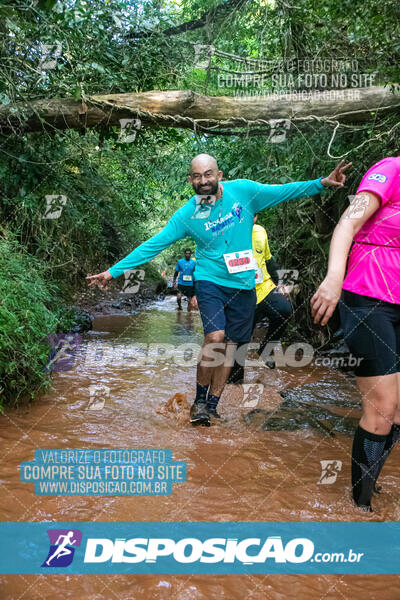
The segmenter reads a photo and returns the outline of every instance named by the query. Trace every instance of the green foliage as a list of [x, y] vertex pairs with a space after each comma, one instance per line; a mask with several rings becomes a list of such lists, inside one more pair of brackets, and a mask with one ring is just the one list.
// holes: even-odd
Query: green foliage
[[[129, 158], [124, 149], [113, 146], [103, 152], [96, 150], [99, 134], [88, 134], [83, 138], [75, 132], [65, 132], [50, 137], [34, 134], [13, 142], [12, 153], [0, 154], [0, 169], [3, 200], [0, 210], [2, 222], [16, 234], [18, 240], [36, 257], [47, 262], [48, 275], [67, 290], [71, 285], [76, 285], [91, 269], [98, 268], [108, 261], [114, 262], [128, 247], [127, 236], [134, 239], [151, 206], [156, 200], [145, 186], [141, 187], [137, 175], [129, 164]], [[58, 218], [48, 218], [46, 196], [65, 196], [66, 201]]]
[[[228, 88], [217, 88], [217, 70], [208, 74], [194, 65], [195, 44], [214, 45], [218, 50], [239, 56], [279, 60], [307, 59], [357, 59], [361, 73], [377, 73], [380, 83], [398, 83], [400, 79], [400, 12], [398, 0], [389, 0], [379, 4], [374, 0], [357, 3], [347, 0], [341, 2], [306, 0], [292, 7], [282, 0], [252, 0], [235, 7], [222, 16], [213, 19], [212, 10], [224, 4], [223, 0], [185, 0], [180, 2], [152, 0], [106, 0], [99, 2], [88, 0], [42, 0], [36, 4], [30, 0], [18, 0], [0, 6], [0, 50], [2, 57], [2, 76], [0, 82], [0, 102], [5, 104], [19, 100], [58, 96], [81, 97], [96, 93], [107, 93], [156, 89], [174, 89], [187, 88], [216, 95], [230, 93]], [[172, 26], [199, 19], [208, 13], [204, 26], [175, 35], [162, 35]], [[233, 69], [231, 60], [214, 56], [210, 64], [215, 67]], [[244, 70], [235, 63], [234, 70]]]
[[0, 305], [0, 380], [1, 384], [0, 407], [6, 401], [16, 401], [21, 396], [33, 397], [35, 393], [49, 382], [49, 378], [42, 372], [49, 355], [49, 345], [45, 336], [57, 330], [57, 318], [50, 308], [53, 299], [51, 288], [44, 279], [43, 268], [39, 261], [29, 256], [8, 233], [5, 238], [0, 238], [0, 295], [2, 299]]

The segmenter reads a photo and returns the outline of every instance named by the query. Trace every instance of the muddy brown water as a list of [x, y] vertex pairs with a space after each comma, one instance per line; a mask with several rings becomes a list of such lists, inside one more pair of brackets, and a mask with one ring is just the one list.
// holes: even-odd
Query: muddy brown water
[[[346, 426], [342, 432], [329, 417], [330, 413], [346, 418], [350, 428], [359, 416], [359, 397], [353, 378], [331, 369], [318, 367], [274, 369], [249, 367], [246, 381], [265, 385], [257, 407], [246, 408], [242, 388], [227, 385], [220, 403], [221, 421], [208, 428], [192, 428], [188, 421], [188, 406], [192, 401], [195, 382], [195, 366], [179, 366], [171, 354], [160, 357], [151, 352], [144, 361], [137, 344], [201, 344], [202, 328], [198, 312], [177, 312], [174, 298], [170, 297], [132, 315], [114, 315], [96, 318], [93, 330], [83, 335], [83, 342], [72, 369], [53, 373], [53, 389], [30, 405], [7, 411], [0, 419], [1, 467], [1, 520], [38, 522], [135, 521], [399, 521], [398, 487], [400, 482], [399, 448], [394, 450], [385, 467], [382, 478], [384, 493], [374, 499], [375, 513], [368, 515], [359, 512], [350, 502], [350, 463], [352, 438]], [[86, 598], [92, 600], [169, 599], [190, 600], [238, 599], [305, 600], [368, 599], [390, 600], [400, 599], [400, 576], [285, 575], [124, 575], [58, 576], [12, 575], [0, 577], [0, 600], [58, 600]], [[173, 494], [165, 497], [35, 497], [33, 484], [19, 482], [19, 463], [33, 459], [35, 448], [64, 448], [171, 448], [175, 459], [187, 462], [187, 482], [173, 485]], [[322, 428], [303, 415], [293, 427], [286, 427], [293, 417], [286, 400], [292, 396], [316, 406], [315, 418], [327, 426]], [[321, 460], [341, 460], [343, 465], [334, 484], [320, 486]], [[110, 389], [103, 409], [87, 410], [90, 398], [89, 386], [102, 385]], [[270, 414], [276, 416], [273, 427], [265, 427]], [[282, 408], [281, 390], [289, 390]]]

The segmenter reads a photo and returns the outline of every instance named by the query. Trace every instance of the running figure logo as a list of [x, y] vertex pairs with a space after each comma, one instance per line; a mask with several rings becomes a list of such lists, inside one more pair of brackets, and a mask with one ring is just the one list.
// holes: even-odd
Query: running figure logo
[[124, 271], [124, 278], [125, 278], [123, 287], [120, 293], [129, 294], [133, 294], [139, 291], [140, 286], [144, 279], [145, 275], [145, 271], [142, 269], [135, 269], [133, 270], [128, 270]]
[[50, 353], [49, 358], [43, 370], [46, 371], [63, 371], [71, 369], [74, 365], [76, 354], [80, 348], [82, 339], [79, 333], [74, 333], [66, 334], [64, 333], [57, 334], [50, 334], [47, 336], [50, 347]]
[[42, 217], [42, 219], [58, 219], [61, 215], [63, 208], [67, 201], [67, 196], [63, 195], [45, 195], [46, 203], [46, 208], [45, 213]]
[[49, 537], [50, 545], [48, 555], [41, 567], [65, 567], [70, 565], [73, 560], [75, 549], [73, 546], [78, 547], [80, 546], [82, 537], [82, 531], [75, 529], [55, 529], [46, 531]]
[[252, 408], [256, 407], [258, 403], [261, 398], [264, 388], [264, 384], [242, 384], [243, 390], [243, 400], [241, 406], [248, 408]]
[[291, 293], [294, 289], [299, 277], [299, 271], [295, 269], [279, 269], [277, 271], [279, 280], [279, 284], [285, 287], [288, 293]]
[[209, 217], [211, 213], [211, 206], [215, 205], [216, 199], [216, 195], [202, 195], [196, 194], [196, 204], [194, 212], [191, 218], [194, 219], [204, 219]]
[[342, 461], [336, 460], [320, 460], [321, 468], [321, 475], [318, 484], [331, 484], [335, 483], [338, 474], [341, 470], [342, 466]]
[[350, 204], [346, 218], [352, 219], [358, 219], [364, 215], [365, 211], [369, 204], [369, 195], [365, 193], [361, 193], [356, 195], [349, 195], [348, 197]]

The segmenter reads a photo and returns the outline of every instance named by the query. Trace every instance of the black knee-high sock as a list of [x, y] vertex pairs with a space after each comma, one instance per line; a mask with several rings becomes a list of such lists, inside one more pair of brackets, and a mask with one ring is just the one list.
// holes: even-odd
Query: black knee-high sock
[[[385, 444], [384, 450], [382, 455], [380, 459], [376, 475], [375, 480], [376, 481], [382, 469], [384, 464], [390, 453], [393, 448], [400, 439], [400, 425], [393, 424], [391, 430], [388, 435]], [[373, 490], [379, 493], [381, 490], [381, 486], [377, 486], [375, 485]]]
[[228, 376], [226, 383], [233, 384], [238, 384], [243, 383], [244, 375], [244, 368], [246, 357], [248, 344], [249, 342], [238, 343], [235, 353], [235, 358], [234, 363]]
[[370, 503], [379, 466], [380, 460], [384, 451], [388, 435], [380, 435], [371, 433], [358, 426], [354, 437], [352, 453], [352, 483], [353, 497], [357, 505], [361, 506], [366, 509], [371, 509]]
[[230, 384], [243, 383], [244, 375], [244, 367], [237, 362], [235, 361], [233, 366], [230, 372], [226, 383]]

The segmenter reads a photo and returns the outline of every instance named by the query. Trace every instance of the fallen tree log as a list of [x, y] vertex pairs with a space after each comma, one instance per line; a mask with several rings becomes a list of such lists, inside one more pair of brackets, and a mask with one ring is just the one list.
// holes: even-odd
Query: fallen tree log
[[87, 128], [120, 126], [120, 119], [140, 118], [143, 125], [186, 128], [213, 133], [230, 133], [238, 128], [268, 126], [271, 119], [287, 119], [297, 123], [319, 120], [328, 122], [363, 123], [394, 111], [400, 112], [400, 94], [394, 94], [387, 88], [377, 86], [368, 88], [337, 90], [315, 94], [308, 98], [294, 100], [292, 95], [274, 95], [249, 97], [205, 96], [189, 90], [174, 90], [89, 96], [83, 102], [67, 98], [40, 99], [28, 103], [12, 104], [0, 108], [0, 133], [7, 135], [51, 129], [68, 129], [83, 130]]

